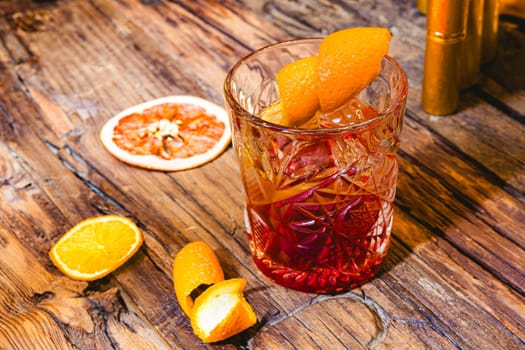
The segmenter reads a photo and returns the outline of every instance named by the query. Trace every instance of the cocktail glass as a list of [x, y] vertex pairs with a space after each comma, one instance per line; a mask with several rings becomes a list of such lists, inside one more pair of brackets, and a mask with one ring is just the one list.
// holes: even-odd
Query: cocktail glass
[[387, 56], [383, 60], [381, 74], [351, 102], [339, 110], [321, 117], [321, 121], [306, 128], [292, 128], [271, 123], [260, 118], [264, 111], [278, 102], [279, 98], [275, 77], [282, 66], [301, 58], [316, 55], [321, 39], [299, 39], [271, 45], [254, 52], [239, 61], [228, 73], [224, 85], [226, 104], [231, 119], [234, 148], [238, 157], [246, 202], [246, 226], [250, 249], [255, 263], [266, 276], [281, 285], [304, 292], [329, 293], [346, 291], [367, 281], [379, 271], [389, 249], [398, 166], [396, 158], [408, 88], [406, 75], [395, 60]]

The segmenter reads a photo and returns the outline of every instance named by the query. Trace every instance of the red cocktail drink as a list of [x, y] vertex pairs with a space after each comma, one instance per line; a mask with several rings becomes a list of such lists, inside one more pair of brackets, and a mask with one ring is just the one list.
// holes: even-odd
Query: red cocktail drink
[[273, 113], [278, 97], [273, 80], [278, 69], [293, 60], [316, 52], [320, 39], [303, 39], [270, 46], [254, 53], [238, 63], [229, 73], [225, 86], [227, 104], [232, 122], [234, 148], [238, 154], [246, 199], [246, 222], [250, 247], [255, 263], [265, 275], [280, 284], [301, 291], [323, 293], [338, 292], [350, 289], [368, 280], [379, 271], [389, 249], [397, 173], [396, 151], [398, 147], [407, 89], [405, 74], [393, 59], [385, 56], [381, 75], [353, 100], [338, 110], [328, 114], [321, 114], [303, 128], [292, 128], [274, 124], [260, 118], [266, 113]]

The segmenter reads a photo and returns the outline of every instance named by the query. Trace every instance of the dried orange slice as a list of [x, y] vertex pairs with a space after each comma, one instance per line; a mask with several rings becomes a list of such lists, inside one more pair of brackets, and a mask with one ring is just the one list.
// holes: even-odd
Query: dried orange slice
[[77, 224], [61, 237], [52, 247], [49, 252], [50, 258], [56, 267], [69, 277], [76, 280], [90, 281], [104, 277], [125, 263], [139, 248], [143, 241], [141, 232], [134, 222], [127, 218], [115, 215], [107, 215], [98, 217], [86, 219]]
[[173, 270], [173, 280], [176, 296], [180, 306], [187, 316], [189, 316], [194, 303], [193, 297], [191, 295], [198, 287], [210, 285], [224, 280], [224, 274], [218, 259], [213, 250], [208, 244], [202, 241], [197, 241], [186, 244], [175, 256]]
[[242, 278], [233, 278], [215, 284], [204, 291], [201, 295], [196, 298], [195, 303], [190, 315], [191, 323], [193, 329], [196, 335], [205, 343], [217, 342], [228, 338], [247, 329], [255, 324], [257, 320], [254, 311], [244, 297], [243, 292], [246, 285], [246, 280]]
[[165, 171], [175, 171], [198, 167], [216, 158], [229, 144], [231, 140], [231, 134], [228, 116], [223, 108], [209, 101], [193, 96], [170, 96], [154, 100], [128, 108], [107, 121], [101, 130], [100, 135], [101, 142], [110, 153], [118, 159], [129, 164], [150, 169]]
[[318, 52], [318, 69], [317, 88], [321, 111], [325, 113], [333, 111], [346, 103], [363, 89], [379, 75], [383, 58], [388, 52], [391, 35], [387, 28], [369, 27], [358, 27], [341, 30], [328, 35], [322, 40]]

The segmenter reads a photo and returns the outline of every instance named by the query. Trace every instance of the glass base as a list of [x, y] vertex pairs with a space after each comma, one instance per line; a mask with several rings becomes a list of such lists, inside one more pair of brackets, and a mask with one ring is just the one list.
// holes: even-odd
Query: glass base
[[[292, 264], [286, 265], [275, 261], [257, 247], [262, 243], [257, 241], [257, 235], [254, 236], [248, 210], [245, 210], [244, 215], [245, 223], [250, 246], [250, 250], [255, 264], [264, 275], [276, 283], [282, 286], [299, 291], [311, 293], [339, 293], [347, 291], [363, 284], [375, 276], [380, 270], [384, 261], [388, 247], [382, 247], [386, 250], [366, 260], [368, 261], [360, 268], [346, 264], [349, 270], [311, 265], [307, 268], [303, 265], [299, 264], [300, 269], [292, 268]], [[255, 229], [261, 230], [260, 226], [256, 220], [254, 220]]]

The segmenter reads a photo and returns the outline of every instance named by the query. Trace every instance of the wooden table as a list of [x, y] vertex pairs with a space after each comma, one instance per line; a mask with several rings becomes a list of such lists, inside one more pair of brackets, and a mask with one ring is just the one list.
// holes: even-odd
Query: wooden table
[[[499, 53], [495, 61], [484, 67], [480, 84], [462, 93], [459, 112], [446, 118], [424, 114], [420, 106], [426, 18], [415, 9], [415, 1], [255, 1], [79, 0], [35, 1], [0, 1], [0, 312], [0, 349], [189, 349], [198, 348], [285, 349], [525, 349], [525, 38], [523, 22], [501, 21]], [[121, 163], [104, 150], [98, 138], [100, 128], [112, 115], [132, 105], [166, 95], [192, 94], [223, 104], [222, 82], [229, 67], [248, 52], [267, 44], [294, 37], [321, 36], [346, 26], [387, 26], [394, 35], [389, 52], [402, 63], [409, 77], [410, 89], [399, 159], [400, 167], [391, 253], [379, 277], [347, 294], [332, 296], [307, 294], [284, 289], [262, 276], [250, 258], [243, 220], [243, 201], [237, 164], [231, 147], [216, 160], [195, 170], [168, 173], [144, 170]], [[183, 244], [202, 239], [214, 248], [228, 277], [243, 277], [249, 282], [245, 295], [257, 313], [258, 325], [220, 344], [204, 345], [194, 336], [190, 324], [178, 306], [172, 286], [172, 261]], [[111, 213], [127, 216], [137, 222], [144, 234], [145, 244], [129, 262], [106, 278], [90, 283], [69, 280], [54, 267], [46, 254], [55, 241], [81, 219]]]

